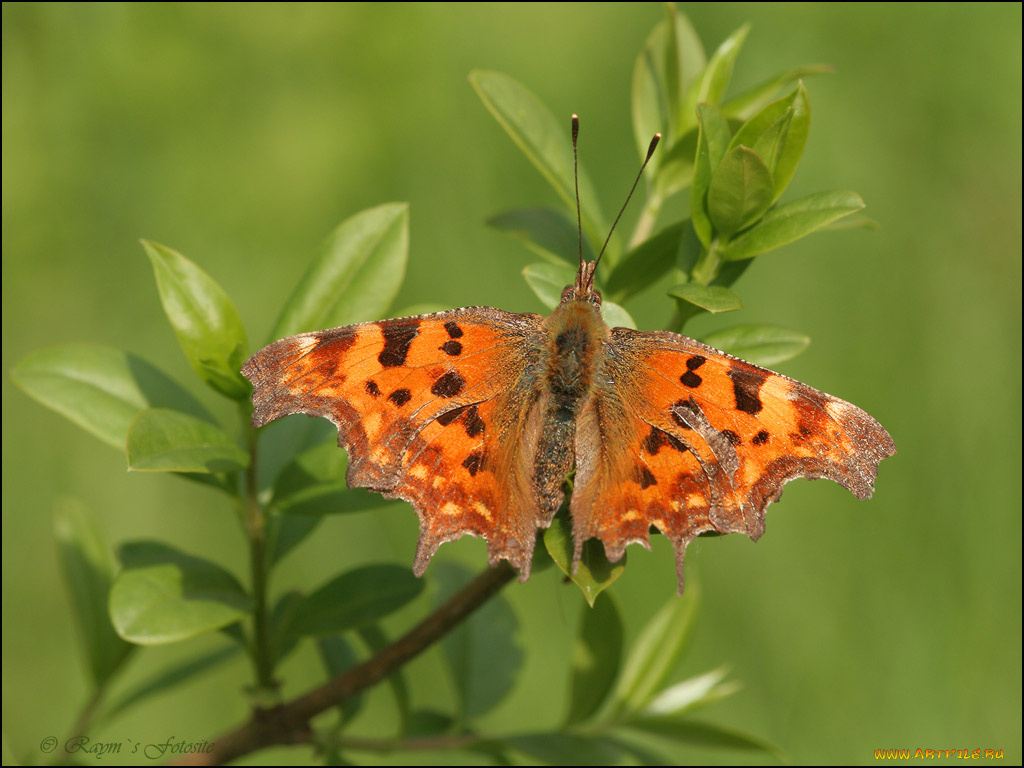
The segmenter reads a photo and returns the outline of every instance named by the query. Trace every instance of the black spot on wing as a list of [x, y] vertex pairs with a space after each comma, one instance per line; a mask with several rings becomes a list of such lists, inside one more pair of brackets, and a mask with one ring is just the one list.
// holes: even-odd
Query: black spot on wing
[[646, 466], [641, 465], [637, 469], [637, 480], [643, 490], [647, 488], [657, 484], [656, 478]]
[[468, 437], [477, 437], [485, 431], [485, 421], [479, 416], [476, 404], [467, 409], [463, 422], [466, 433]]
[[405, 388], [401, 388], [394, 391], [388, 395], [388, 399], [398, 407], [402, 407], [412, 399], [412, 396], [410, 390]]
[[375, 381], [371, 379], [366, 381], [365, 385], [365, 391], [370, 395], [375, 398], [381, 396], [381, 391]]
[[468, 407], [467, 406], [463, 406], [444, 413], [437, 417], [436, 421], [443, 426], [447, 426], [460, 418], [464, 414]]
[[453, 340], [449, 340], [439, 347], [440, 351], [444, 352], [450, 356], [457, 356], [462, 353], [463, 347], [461, 343]]
[[458, 324], [454, 321], [447, 321], [444, 326], [448, 334], [451, 339], [457, 339], [462, 337], [464, 333]]
[[462, 466], [466, 468], [472, 476], [475, 476], [483, 466], [484, 462], [485, 454], [479, 451], [475, 451], [470, 453], [462, 463]]
[[646, 436], [642, 442], [642, 450], [651, 455], [657, 454], [661, 447], [668, 446], [681, 453], [689, 450], [683, 443], [673, 436], [652, 426], [650, 433]]
[[734, 396], [737, 409], [752, 415], [759, 413], [763, 407], [759, 394], [760, 389], [767, 377], [766, 375], [758, 371], [740, 367], [733, 365], [728, 374], [733, 383]]
[[395, 367], [404, 365], [412, 342], [419, 333], [419, 321], [404, 321], [401, 325], [382, 325], [382, 332], [385, 342], [384, 348], [378, 356], [378, 360], [381, 365], [387, 367]]
[[702, 378], [691, 370], [686, 371], [680, 378], [681, 383], [690, 388], [698, 388], [702, 383]]
[[736, 446], [742, 443], [742, 440], [738, 434], [732, 430], [726, 429], [721, 431], [722, 436], [726, 438], [731, 445]]
[[770, 437], [769, 433], [765, 430], [760, 430], [752, 439], [752, 443], [756, 445], [762, 445], [768, 442]]
[[694, 371], [700, 367], [706, 362], [706, 358], [700, 355], [692, 355], [686, 362], [686, 366], [689, 371]]
[[431, 392], [438, 397], [450, 398], [456, 396], [462, 392], [466, 383], [462, 376], [455, 370], [450, 370], [435, 381], [431, 388]]

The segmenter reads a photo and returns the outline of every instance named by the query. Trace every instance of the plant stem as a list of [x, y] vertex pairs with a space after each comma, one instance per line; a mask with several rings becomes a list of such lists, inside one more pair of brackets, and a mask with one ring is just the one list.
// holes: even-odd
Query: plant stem
[[254, 602], [253, 613], [253, 639], [252, 650], [257, 700], [262, 702], [265, 697], [276, 694], [277, 684], [273, 677], [273, 669], [268, 618], [266, 551], [266, 518], [258, 498], [258, 434], [249, 424], [249, 408], [242, 408], [248, 442], [249, 458], [244, 491], [244, 523], [249, 542], [252, 597]]
[[218, 765], [263, 748], [278, 744], [307, 743], [313, 735], [308, 721], [318, 714], [352, 697], [391, 674], [450, 631], [515, 577], [516, 571], [505, 561], [479, 575], [436, 611], [402, 637], [365, 662], [353, 667], [323, 685], [288, 703], [268, 709], [257, 708], [248, 722], [214, 740], [210, 751], [191, 754], [181, 760], [179, 764], [202, 765]]

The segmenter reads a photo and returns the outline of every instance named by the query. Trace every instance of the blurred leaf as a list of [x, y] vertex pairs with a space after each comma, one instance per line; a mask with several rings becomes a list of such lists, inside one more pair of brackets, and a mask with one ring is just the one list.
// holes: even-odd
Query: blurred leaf
[[662, 153], [659, 165], [654, 175], [654, 190], [656, 195], [661, 197], [666, 198], [685, 188], [691, 184], [694, 176], [694, 161], [697, 147], [698, 133], [697, 129], [691, 129], [683, 138], [673, 143], [666, 151]]
[[[575, 221], [569, 219], [567, 215], [560, 210], [542, 207], [509, 211], [496, 215], [487, 221], [488, 225], [510, 236], [520, 240], [533, 252], [557, 266], [566, 264], [577, 265], [579, 258], [579, 235]], [[582, 242], [584, 259], [591, 262], [594, 258], [589, 240], [584, 238]]]
[[304, 600], [303, 594], [296, 590], [291, 590], [282, 594], [275, 603], [270, 613], [269, 620], [270, 643], [272, 658], [272, 662], [275, 667], [293, 650], [300, 638], [292, 629], [295, 617]]
[[[401, 668], [391, 673], [387, 678], [387, 682], [395, 698], [395, 703], [398, 713], [399, 726], [397, 730], [399, 734], [406, 733], [409, 724], [410, 710], [410, 695], [405, 669]], [[383, 632], [378, 623], [371, 623], [360, 626], [356, 631], [373, 655], [379, 653], [391, 644], [387, 635]]]
[[762, 217], [772, 203], [774, 189], [771, 174], [761, 157], [747, 146], [737, 146], [728, 150], [711, 178], [707, 193], [707, 207], [708, 215], [716, 231], [726, 238], [731, 237], [733, 233], [746, 228]]
[[749, 24], [734, 31], [717, 49], [698, 78], [690, 85], [675, 118], [675, 136], [682, 136], [696, 124], [695, 110], [698, 104], [705, 103], [717, 105], [720, 101], [731, 80], [735, 60], [742, 47], [750, 28]]
[[745, 121], [756, 112], [778, 92], [803, 78], [819, 74], [829, 74], [834, 72], [834, 66], [818, 64], [801, 66], [779, 74], [762, 82], [750, 89], [725, 102], [721, 107], [722, 111], [726, 116]]
[[405, 274], [408, 248], [408, 205], [404, 203], [389, 203], [362, 211], [347, 219], [331, 233], [318, 256], [309, 267], [285, 304], [270, 336], [274, 340], [300, 333], [377, 319], [384, 314], [397, 294]]
[[738, 295], [724, 286], [707, 286], [696, 283], [686, 283], [675, 286], [668, 291], [669, 295], [683, 300], [711, 313], [716, 313], [741, 309], [743, 305]]
[[600, 310], [601, 315], [604, 321], [609, 328], [620, 327], [636, 330], [637, 326], [635, 321], [627, 310], [621, 306], [611, 301], [603, 301]]
[[628, 252], [610, 273], [606, 282], [607, 295], [618, 302], [622, 302], [651, 286], [672, 268], [684, 229], [689, 226], [685, 221], [667, 227]]
[[527, 266], [523, 269], [522, 273], [528, 285], [547, 308], [552, 310], [560, 304], [562, 294], [565, 288], [574, 283], [577, 269], [567, 264], [558, 265], [551, 263], [536, 263]]
[[111, 584], [113, 580], [113, 564], [107, 548], [91, 516], [81, 503], [71, 499], [61, 499], [55, 508], [54, 523], [62, 575], [72, 603], [73, 611], [79, 631], [79, 638], [91, 675], [94, 691], [102, 688], [126, 659], [132, 647], [118, 636], [111, 623], [107, 608]]
[[193, 678], [212, 669], [239, 654], [242, 650], [242, 646], [232, 643], [173, 664], [148, 677], [134, 686], [104, 711], [104, 718], [110, 718], [116, 714], [134, 707], [139, 702], [158, 694], [172, 689]]
[[697, 107], [699, 129], [697, 152], [691, 189], [690, 213], [692, 225], [704, 247], [709, 249], [713, 235], [712, 227], [707, 208], [707, 194], [713, 175], [719, 166], [731, 139], [731, 133], [725, 119], [714, 105], [702, 104]]
[[457, 721], [447, 714], [430, 710], [415, 710], [410, 715], [408, 727], [406, 733], [406, 738], [419, 738], [439, 735], [451, 730]]
[[44, 405], [59, 413], [111, 446], [123, 451], [129, 425], [141, 410], [151, 407], [168, 407], [202, 418], [209, 418], [207, 412], [188, 392], [158, 369], [133, 354], [97, 345], [76, 344], [46, 348], [32, 353], [14, 366], [11, 375], [14, 382], [29, 395]]
[[563, 732], [527, 734], [501, 739], [508, 746], [526, 754], [544, 764], [557, 765], [591, 766], [619, 764], [623, 755], [622, 749], [614, 742], [594, 735], [579, 735]]
[[819, 231], [842, 231], [856, 229], [865, 229], [873, 231], [877, 231], [882, 228], [879, 222], [863, 214], [858, 213], [850, 214], [823, 227]]
[[850, 191], [816, 193], [796, 201], [774, 207], [753, 228], [737, 237], [721, 249], [723, 258], [727, 260], [747, 259], [777, 248], [801, 238], [839, 219], [863, 208], [864, 204], [859, 195]]
[[[556, 119], [542, 102], [529, 90], [513, 78], [499, 72], [474, 70], [468, 78], [486, 107], [518, 146], [552, 186], [570, 210], [575, 210], [575, 193], [572, 146], [563, 121]], [[591, 238], [600, 243], [608, 230], [592, 185], [582, 163], [579, 164], [579, 190], [583, 226]]]
[[735, 730], [678, 716], [665, 716], [661, 717], [637, 719], [629, 722], [628, 727], [667, 738], [682, 745], [704, 747], [750, 750], [762, 752], [782, 762], [786, 762], [786, 755], [778, 747], [757, 737]]
[[808, 97], [802, 81], [790, 94], [766, 105], [747, 121], [737, 132], [730, 144], [730, 148], [742, 145], [753, 148], [764, 160], [772, 175], [774, 186], [773, 202], [778, 199], [788, 186], [793, 177], [805, 147], [810, 125], [810, 110]]
[[344, 573], [333, 579], [308, 596], [295, 609], [291, 631], [300, 635], [322, 635], [356, 628], [375, 621], [398, 609], [419, 595], [423, 588], [423, 582], [415, 578], [407, 568], [389, 565], [368, 565]]
[[318, 515], [300, 514], [290, 514], [274, 511], [268, 515], [266, 538], [266, 561], [269, 566], [275, 565], [289, 552], [301, 543], [319, 524], [322, 518]]
[[119, 555], [123, 566], [112, 586], [109, 605], [111, 618], [119, 636], [131, 642], [146, 645], [176, 642], [226, 626], [246, 616], [252, 608], [250, 599], [234, 576], [215, 563], [190, 555], [158, 542], [138, 541], [122, 545]]
[[[460, 721], [471, 720], [491, 710], [503, 700], [515, 686], [523, 661], [523, 652], [518, 641], [519, 624], [516, 614], [504, 596], [499, 594], [487, 602], [467, 620], [447, 634], [441, 641], [459, 700]], [[435, 575], [440, 587], [435, 603], [440, 606], [470, 580], [471, 576], [463, 569], [448, 563], [437, 563]]]
[[696, 584], [691, 584], [681, 597], [668, 603], [645, 625], [630, 651], [622, 674], [617, 684], [614, 699], [618, 712], [639, 712], [654, 698], [663, 685], [667, 677], [688, 645], [699, 601], [699, 590]]
[[736, 682], [721, 683], [728, 671], [723, 667], [673, 685], [659, 693], [644, 710], [644, 717], [651, 716], [681, 715], [716, 702], [736, 692], [740, 686]]
[[[328, 679], [332, 679], [342, 674], [359, 662], [359, 658], [350, 644], [342, 637], [338, 635], [327, 635], [316, 638], [317, 649]], [[363, 703], [363, 696], [359, 694], [345, 699], [337, 706], [343, 722], [347, 722], [359, 712]]]
[[248, 464], [248, 455], [241, 447], [217, 426], [190, 416], [167, 409], [149, 409], [141, 412], [130, 425], [127, 437], [128, 468], [134, 471], [163, 471], [209, 473], [230, 472], [244, 469]]
[[143, 240], [142, 244], [153, 266], [163, 307], [188, 361], [201, 379], [223, 395], [236, 400], [248, 399], [252, 388], [239, 372], [247, 356], [247, 337], [239, 314], [223, 289], [208, 275], [195, 264], [177, 252], [158, 244]]
[[702, 340], [708, 345], [758, 365], [771, 366], [795, 357], [810, 345], [810, 337], [794, 331], [773, 326], [744, 325], [716, 331], [706, 335]]
[[570, 691], [570, 709], [567, 719], [568, 725], [585, 720], [599, 709], [613, 686], [620, 667], [623, 648], [623, 629], [622, 622], [613, 594], [609, 592], [604, 598], [595, 601], [592, 607], [584, 608], [578, 636], [575, 643], [572, 658], [572, 675]]
[[626, 566], [626, 554], [614, 564], [607, 559], [603, 546], [599, 540], [591, 539], [584, 543], [580, 561], [573, 573], [573, 555], [574, 547], [572, 533], [572, 524], [566, 515], [560, 514], [555, 517], [550, 526], [543, 534], [544, 545], [553, 560], [568, 578], [580, 588], [589, 605], [593, 606], [597, 596], [621, 576]]

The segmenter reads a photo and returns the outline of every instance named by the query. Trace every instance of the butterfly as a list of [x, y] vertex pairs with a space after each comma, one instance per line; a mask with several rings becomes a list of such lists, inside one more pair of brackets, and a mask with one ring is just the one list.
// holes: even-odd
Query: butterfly
[[741, 532], [756, 540], [763, 533], [765, 507], [780, 497], [784, 483], [797, 477], [830, 478], [862, 498], [870, 497], [880, 461], [896, 452], [892, 438], [876, 420], [856, 406], [679, 334], [607, 327], [601, 316], [601, 296], [594, 286], [595, 263], [581, 259], [577, 275], [550, 317], [477, 306], [294, 335], [267, 346], [250, 358], [241, 371], [253, 383], [254, 427], [294, 412], [328, 418], [339, 428], [338, 444], [349, 452], [347, 483], [411, 502], [420, 517], [420, 533], [413, 571], [421, 576], [439, 545], [467, 534], [486, 538], [491, 565], [506, 559], [527, 580], [538, 530], [548, 527], [565, 499], [566, 478], [573, 477], [569, 506], [577, 564], [585, 541], [597, 537], [613, 562], [635, 541], [647, 546], [652, 528], [667, 536], [674, 546], [681, 592], [685, 549], [699, 534]]

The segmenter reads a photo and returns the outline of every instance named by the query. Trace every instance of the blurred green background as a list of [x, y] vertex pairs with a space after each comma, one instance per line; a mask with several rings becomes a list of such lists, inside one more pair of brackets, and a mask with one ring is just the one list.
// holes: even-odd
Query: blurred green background
[[[63, 737], [86, 696], [86, 681], [56, 560], [51, 517], [57, 504], [82, 504], [94, 513], [111, 542], [157, 537], [246, 573], [244, 549], [231, 511], [216, 494], [172, 478], [126, 473], [124, 458], [25, 396], [5, 374], [35, 348], [67, 342], [98, 342], [138, 353], [189, 385], [226, 420], [232, 415], [194, 379], [162, 314], [140, 236], [175, 247], [207, 270], [234, 297], [256, 348], [321, 240], [340, 220], [366, 207], [397, 199], [411, 203], [411, 261], [397, 308], [424, 301], [542, 311], [518, 273], [534, 257], [482, 223], [499, 210], [557, 200], [481, 104], [465, 78], [474, 67], [505, 71], [530, 87], [558, 115], [582, 115], [581, 152], [607, 211], [619, 206], [638, 163], [630, 126], [629, 91], [634, 57], [663, 10], [658, 4], [562, 5], [3, 5], [3, 762], [45, 759], [37, 747], [45, 736]], [[682, 675], [728, 664], [744, 689], [702, 716], [780, 744], [796, 763], [869, 763], [876, 748], [1004, 749], [1008, 764], [1021, 761], [1021, 5], [683, 5], [710, 50], [746, 20], [754, 25], [737, 65], [732, 94], [783, 68], [831, 62], [837, 73], [808, 82], [814, 118], [808, 148], [787, 200], [829, 187], [858, 190], [881, 229], [818, 234], [760, 259], [737, 285], [745, 310], [692, 324], [692, 334], [742, 322], [778, 324], [812, 334], [813, 346], [782, 371], [863, 407], [890, 430], [900, 453], [882, 464], [874, 499], [861, 503], [833, 483], [794, 482], [768, 514], [767, 535], [756, 545], [739, 536], [702, 540], [689, 549], [687, 578], [702, 585], [702, 613]], [[564, 717], [566, 667], [582, 599], [550, 570], [504, 592], [519, 616], [525, 668], [514, 694], [481, 721], [480, 731], [506, 733], [545, 728]], [[241, 659], [97, 730], [94, 739], [143, 742], [209, 738], [245, 717], [248, 668]], [[394, 504], [384, 511], [329, 520], [282, 567], [274, 588], [310, 588], [350, 565], [381, 560], [411, 565], [417, 528], [412, 511]], [[631, 634], [676, 591], [670, 548], [658, 540], [652, 554], [632, 547], [625, 577], [616, 585]], [[411, 668], [416, 703], [444, 708], [453, 699], [434, 651]], [[196, 646], [147, 649], [131, 662], [123, 686], [194, 650]], [[286, 696], [306, 690], [319, 674], [309, 652], [299, 652], [282, 669]], [[485, 562], [483, 542], [463, 539], [438, 555], [479, 569]], [[378, 695], [354, 732], [384, 734], [393, 713]], [[669, 304], [652, 299], [630, 307], [643, 329], [664, 324]], [[696, 750], [677, 755], [680, 763], [763, 758]], [[308, 760], [307, 748], [263, 752], [250, 762]], [[424, 597], [390, 625], [395, 632], [428, 609]]]

